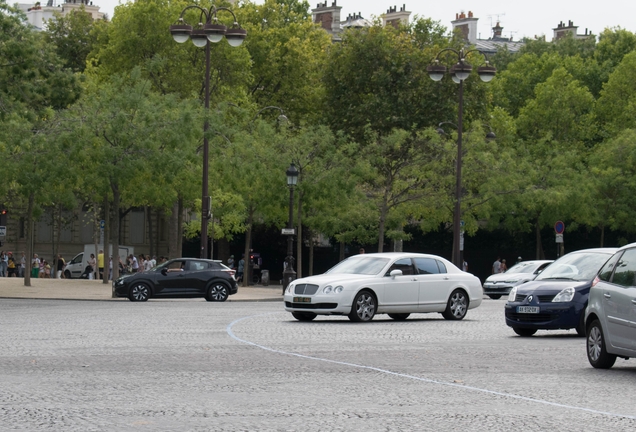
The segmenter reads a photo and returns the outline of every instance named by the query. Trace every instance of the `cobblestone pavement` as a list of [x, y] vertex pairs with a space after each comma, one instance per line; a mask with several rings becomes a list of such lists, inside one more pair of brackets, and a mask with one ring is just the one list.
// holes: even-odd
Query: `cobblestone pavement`
[[503, 324], [503, 300], [487, 300], [460, 322], [444, 321], [439, 314], [417, 315], [398, 323], [381, 314], [367, 324], [354, 324], [341, 317], [320, 317], [310, 323], [297, 322], [275, 302], [208, 303], [201, 299], [139, 303], [54, 300], [0, 299], [0, 431], [393, 431], [634, 431], [636, 427], [636, 360], [618, 360], [614, 368], [605, 372], [591, 368], [586, 360], [584, 339], [576, 336], [574, 331], [540, 332], [534, 338], [519, 338]]

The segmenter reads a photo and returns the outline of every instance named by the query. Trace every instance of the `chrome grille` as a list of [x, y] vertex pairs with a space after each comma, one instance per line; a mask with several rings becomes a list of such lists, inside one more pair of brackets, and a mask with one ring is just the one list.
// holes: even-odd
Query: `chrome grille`
[[318, 285], [308, 284], [299, 284], [294, 287], [294, 294], [301, 295], [312, 295], [316, 293], [319, 287]]

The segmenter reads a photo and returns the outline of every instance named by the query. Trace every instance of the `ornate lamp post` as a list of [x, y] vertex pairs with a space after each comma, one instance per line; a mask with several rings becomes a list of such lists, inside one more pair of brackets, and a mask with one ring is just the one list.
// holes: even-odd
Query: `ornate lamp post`
[[496, 73], [496, 69], [490, 65], [484, 53], [476, 49], [465, 51], [461, 49], [458, 51], [451, 48], [447, 48], [438, 53], [433, 63], [427, 67], [427, 71], [430, 77], [435, 81], [440, 81], [447, 72], [447, 68], [439, 63], [439, 58], [441, 54], [448, 52], [456, 55], [457, 61], [450, 69], [450, 73], [453, 81], [459, 84], [459, 100], [457, 129], [458, 131], [457, 148], [456, 171], [455, 206], [453, 220], [453, 242], [452, 261], [458, 268], [462, 269], [463, 267], [460, 250], [461, 212], [461, 179], [462, 157], [463, 110], [463, 82], [469, 77], [473, 67], [465, 60], [467, 55], [474, 52], [480, 53], [484, 56], [486, 65], [478, 68], [478, 73], [483, 82], [490, 82], [494, 77]]
[[287, 243], [287, 256], [285, 260], [285, 266], [283, 274], [283, 296], [288, 285], [295, 279], [296, 275], [294, 268], [293, 245], [293, 238], [294, 234], [293, 223], [293, 195], [294, 187], [297, 183], [299, 174], [293, 162], [286, 171], [287, 179], [287, 184], [290, 190], [289, 213], [288, 228], [282, 231], [288, 236]]
[[[219, 43], [224, 37], [232, 47], [239, 47], [243, 42], [247, 34], [246, 30], [242, 29], [236, 21], [236, 17], [230, 8], [210, 6], [209, 10], [196, 5], [191, 5], [184, 8], [181, 13], [177, 24], [170, 26], [170, 31], [176, 43], [184, 43], [189, 39], [198, 47], [205, 47], [206, 64], [205, 77], [205, 108], [209, 111], [210, 97], [210, 43]], [[207, 227], [208, 221], [211, 217], [211, 200], [208, 189], [209, 153], [209, 145], [207, 135], [209, 124], [207, 118], [204, 123], [202, 191], [201, 236], [200, 258], [208, 258], [208, 232]], [[199, 22], [195, 29], [183, 19], [186, 11], [192, 9], [199, 11]], [[234, 20], [232, 27], [228, 28], [217, 20], [217, 13], [221, 11], [227, 11], [233, 16]]]

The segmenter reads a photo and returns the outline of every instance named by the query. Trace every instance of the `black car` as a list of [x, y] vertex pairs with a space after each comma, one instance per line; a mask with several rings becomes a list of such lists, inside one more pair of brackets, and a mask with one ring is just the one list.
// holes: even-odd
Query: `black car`
[[175, 298], [204, 297], [208, 301], [225, 301], [229, 296], [238, 293], [238, 287], [233, 271], [221, 263], [213, 260], [190, 258], [176, 258], [168, 261], [148, 271], [123, 276], [113, 282], [113, 292], [116, 297], [126, 297], [132, 301], [146, 301], [151, 297], [162, 298]]
[[617, 248], [596, 248], [577, 251], [564, 255], [549, 266], [533, 280], [513, 288], [505, 305], [505, 323], [512, 328], [514, 332], [521, 336], [531, 336], [538, 330], [569, 329], [574, 328], [581, 337], [585, 335], [584, 313], [587, 305], [590, 288], [599, 270], [610, 257], [616, 252]]

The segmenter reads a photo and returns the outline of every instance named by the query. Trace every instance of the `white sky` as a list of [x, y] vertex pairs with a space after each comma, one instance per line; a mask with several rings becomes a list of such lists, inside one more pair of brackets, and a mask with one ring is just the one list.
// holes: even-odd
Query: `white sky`
[[[406, 10], [412, 12], [411, 19], [416, 15], [433, 19], [450, 29], [450, 22], [455, 19], [455, 13], [473, 11], [474, 17], [479, 18], [478, 27], [478, 38], [488, 39], [491, 34], [491, 28], [498, 20], [503, 27], [503, 36], [520, 40], [523, 36], [531, 37], [545, 35], [548, 41], [552, 40], [553, 30], [562, 20], [566, 25], [571, 20], [575, 26], [579, 26], [578, 33], [583, 34], [586, 28], [597, 35], [605, 28], [618, 26], [636, 33], [636, 2], [613, 0], [600, 1], [580, 0], [536, 0], [532, 1], [498, 0], [455, 1], [451, 0], [423, 1], [370, 0], [337, 0], [337, 5], [342, 7], [340, 20], [344, 21], [349, 14], [361, 13], [363, 17], [369, 19], [373, 16], [379, 16], [384, 13], [391, 7], [397, 6], [398, 10], [406, 3]], [[93, 4], [100, 6], [100, 11], [105, 12], [112, 18], [114, 9], [120, 0], [93, 0]], [[314, 9], [321, 0], [310, 0], [310, 7]], [[326, 0], [330, 4], [334, 0]], [[263, 0], [256, 0], [257, 4]]]

